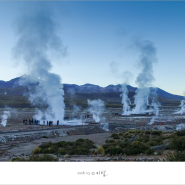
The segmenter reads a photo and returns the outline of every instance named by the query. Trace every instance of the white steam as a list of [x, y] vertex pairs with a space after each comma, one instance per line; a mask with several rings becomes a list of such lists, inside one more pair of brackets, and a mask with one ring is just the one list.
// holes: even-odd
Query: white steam
[[75, 119], [74, 120], [66, 121], [65, 120], [65, 125], [75, 126], [78, 125], [87, 125], [89, 124], [84, 122], [86, 121]]
[[177, 131], [182, 130], [184, 130], [185, 128], [185, 124], [184, 123], [176, 125], [176, 129]]
[[4, 128], [5, 127], [7, 123], [7, 119], [11, 116], [11, 114], [9, 110], [7, 111], [3, 111], [3, 115], [1, 115], [2, 121], [1, 119], [1, 124]]
[[131, 103], [129, 98], [128, 97], [128, 89], [127, 87], [129, 83], [130, 78], [132, 77], [132, 73], [128, 71], [124, 71], [121, 75], [121, 77], [123, 84], [122, 83], [121, 88], [122, 94], [120, 96], [122, 97], [123, 111], [122, 115], [130, 115], [130, 105]]
[[81, 109], [79, 106], [75, 105], [73, 105], [73, 110], [72, 115], [75, 115], [79, 113]]
[[142, 114], [146, 113], [146, 109], [148, 104], [148, 100], [149, 92], [150, 92], [149, 88], [140, 88], [142, 89], [137, 89], [136, 91], [136, 95], [133, 97], [135, 98], [134, 102], [135, 106], [132, 111], [133, 114]]
[[106, 131], [109, 131], [109, 123], [101, 123], [101, 125], [103, 125], [102, 129]]
[[153, 116], [149, 123], [148, 124], [148, 125], [152, 125], [156, 120], [156, 118], [157, 117]]
[[88, 102], [88, 106], [89, 106], [88, 110], [93, 116], [93, 120], [94, 118], [95, 122], [99, 122], [102, 118], [102, 114], [105, 110], [105, 105], [104, 101], [100, 100], [102, 99], [92, 100], [92, 101], [88, 99], [87, 102]]
[[[135, 101], [135, 107], [132, 112], [138, 114], [142, 113], [151, 112], [147, 110], [147, 105], [149, 105], [149, 100], [148, 100], [150, 92], [150, 87], [155, 79], [153, 75], [153, 65], [156, 61], [156, 49], [151, 41], [147, 40], [144, 40], [136, 39], [134, 43], [134, 46], [139, 50], [140, 54], [139, 66], [140, 66], [142, 70], [141, 71], [138, 76], [136, 80], [136, 84], [138, 84], [138, 89], [136, 90]], [[154, 105], [156, 114], [158, 114], [157, 107], [158, 105], [159, 104], [153, 101], [152, 107]], [[156, 98], [155, 101], [157, 101]]]
[[185, 100], [181, 100], [181, 103], [179, 107], [180, 107], [180, 110], [174, 113], [175, 114], [181, 114], [181, 116], [184, 112], [185, 114]]
[[128, 90], [126, 84], [122, 84], [121, 88], [122, 94], [120, 96], [122, 97], [123, 111], [122, 115], [130, 115], [130, 105], [131, 103], [128, 97]]
[[155, 121], [157, 117], [158, 119], [159, 115], [159, 107], [161, 106], [159, 102], [157, 101], [157, 97], [156, 88], [151, 88], [150, 93], [150, 97], [152, 101], [150, 106], [152, 107], [150, 109], [154, 115], [151, 120], [149, 124], [147, 125], [152, 125]]
[[156, 93], [157, 89], [155, 88], [151, 88], [150, 91], [150, 97], [152, 101], [151, 103], [152, 109], [151, 109], [156, 116], [159, 116], [159, 107], [162, 105], [158, 102], [157, 97], [157, 91]]
[[115, 78], [116, 78], [120, 79], [121, 83], [121, 89], [120, 89], [122, 93], [120, 96], [122, 97], [123, 111], [122, 115], [130, 115], [130, 105], [131, 103], [128, 97], [128, 91], [127, 86], [129, 83], [130, 78], [132, 78], [132, 73], [128, 71], [125, 71], [121, 73], [118, 69], [119, 63], [114, 61], [109, 64], [111, 71]]
[[[36, 112], [37, 112], [34, 118], [40, 120], [44, 118], [49, 121], [51, 120], [56, 124], [57, 119], [62, 123], [64, 116], [64, 108], [65, 110], [63, 85], [62, 85], [60, 76], [56, 74], [50, 72], [52, 68], [51, 59], [51, 53], [56, 54], [60, 54], [65, 55], [66, 50], [65, 49], [60, 38], [56, 33], [57, 26], [52, 17], [52, 12], [45, 6], [41, 6], [43, 7], [38, 7], [32, 11], [28, 11], [21, 16], [16, 22], [16, 32], [19, 37], [16, 45], [13, 49], [15, 56], [23, 59], [23, 64], [27, 67], [26, 75], [22, 76], [19, 82], [22, 85], [26, 85], [29, 90], [29, 100], [31, 104], [37, 107]], [[44, 111], [39, 110], [39, 107], [43, 107], [43, 105], [47, 109]]]

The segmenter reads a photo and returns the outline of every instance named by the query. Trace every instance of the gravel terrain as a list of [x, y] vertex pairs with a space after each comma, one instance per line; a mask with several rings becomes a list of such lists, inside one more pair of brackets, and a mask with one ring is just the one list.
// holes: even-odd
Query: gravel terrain
[[[145, 116], [125, 117], [120, 115], [116, 116], [112, 113], [116, 112], [121, 113], [121, 109], [116, 109], [108, 110], [104, 115], [106, 119], [102, 124], [97, 123], [95, 124], [91, 118], [82, 121], [82, 123], [89, 123], [89, 125], [81, 124], [77, 126], [52, 126], [52, 127], [36, 125], [24, 125], [21, 120], [25, 118], [29, 119], [34, 113], [33, 109], [24, 109], [22, 110], [17, 110], [17, 114], [12, 114], [11, 119], [8, 119], [6, 127], [0, 127], [0, 161], [10, 161], [11, 158], [17, 156], [26, 157], [31, 154], [34, 148], [45, 142], [71, 141], [75, 141], [80, 138], [92, 140], [95, 144], [98, 147], [104, 144], [106, 140], [110, 139], [111, 133], [118, 133], [122, 131], [135, 130], [135, 129], [142, 130], [161, 130], [164, 132], [171, 132], [176, 131], [176, 125], [184, 122], [184, 116], [174, 115], [172, 110], [165, 109], [160, 111], [160, 116], [155, 119], [154, 125], [148, 125], [151, 119], [151, 116]], [[165, 156], [161, 155], [147, 156], [135, 156], [73, 156], [72, 155], [70, 159], [65, 156], [59, 156], [60, 161], [92, 161], [96, 160], [101, 161], [159, 161]], [[3, 109], [0, 110], [0, 115], [4, 114], [3, 113]], [[49, 138], [41, 138], [46, 135]], [[160, 148], [164, 146], [156, 146]]]

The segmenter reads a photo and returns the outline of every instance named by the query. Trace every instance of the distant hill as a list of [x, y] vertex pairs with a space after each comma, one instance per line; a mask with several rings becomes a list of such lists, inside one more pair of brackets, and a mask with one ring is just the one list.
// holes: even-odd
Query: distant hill
[[18, 82], [18, 81], [20, 78], [21, 77], [16, 77], [18, 78], [15, 78], [9, 81], [4, 81], [0, 80], [0, 88], [11, 88], [15, 86]]
[[[97, 85], [89, 84], [85, 84], [80, 86], [75, 84], [63, 84], [64, 86], [64, 90], [65, 92], [74, 93], [91, 93], [95, 92], [97, 93], [99, 92], [104, 93], [117, 92], [121, 92], [121, 86], [120, 84], [116, 85], [110, 85], [106, 87], [101, 87]], [[170, 99], [182, 100], [184, 96], [174, 95], [163, 90], [159, 88], [156, 88], [156, 92], [159, 97]], [[129, 93], [136, 93], [134, 92], [138, 89], [135, 87], [133, 87], [129, 85], [127, 85], [127, 90], [128, 88]], [[151, 89], [153, 89], [152, 86]]]
[[[64, 91], [69, 92], [74, 92], [72, 91], [79, 93], [84, 93], [101, 92], [121, 92], [121, 86], [120, 84], [116, 85], [110, 85], [106, 87], [101, 87], [97, 85], [89, 84], [85, 84], [80, 86], [75, 84], [63, 84], [64, 86]], [[138, 89], [129, 85], [127, 87], [129, 92], [135, 92], [135, 90]]]
[[[98, 93], [103, 93], [105, 96], [105, 93], [120, 93], [121, 87], [121, 85], [120, 84], [116, 85], [109, 85], [106, 87], [101, 87], [97, 85], [91, 84], [78, 85], [74, 84], [63, 84], [64, 89], [65, 93], [69, 94], [82, 93], [93, 93], [97, 94]], [[7, 94], [16, 95], [23, 95], [24, 92], [27, 91], [27, 88], [18, 86], [18, 81], [20, 78], [20, 76], [9, 81], [0, 81], [0, 94], [4, 94], [5, 90]], [[156, 90], [158, 97], [169, 99], [179, 100], [183, 99], [183, 96], [175, 95], [174, 95], [163, 90], [159, 88], [156, 89]], [[138, 88], [127, 85], [128, 90], [133, 96]]]

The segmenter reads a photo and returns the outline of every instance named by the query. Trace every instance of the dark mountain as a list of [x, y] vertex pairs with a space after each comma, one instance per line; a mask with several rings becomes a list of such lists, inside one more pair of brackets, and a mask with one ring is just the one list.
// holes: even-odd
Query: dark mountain
[[[89, 84], [85, 84], [80, 86], [73, 84], [64, 84], [64, 91], [67, 92], [74, 92], [72, 91], [79, 93], [84, 93], [101, 92], [121, 92], [121, 86], [120, 84], [116, 85], [110, 85], [106, 87], [101, 87], [97, 85]], [[135, 90], [138, 89], [129, 85], [127, 87], [129, 92], [135, 92]]]
[[[120, 84], [116, 85], [110, 85], [106, 87], [101, 87], [97, 85], [89, 84], [82, 85], [80, 86], [73, 84], [64, 84], [64, 91], [67, 92], [85, 93], [91, 93], [96, 92], [96, 93], [100, 92], [102, 93], [115, 92], [121, 92], [121, 86]], [[163, 90], [159, 88], [158, 87], [156, 91], [158, 96], [163, 98], [172, 99], [180, 100], [184, 98], [182, 97], [184, 96], [174, 95]], [[129, 93], [136, 93], [134, 92], [138, 89], [135, 87], [133, 87], [129, 85], [127, 85], [127, 90], [128, 88]], [[152, 87], [151, 89], [153, 89]]]
[[183, 96], [175, 95], [169, 93], [159, 88], [157, 88], [157, 92], [158, 96], [163, 98], [172, 99], [182, 100], [184, 97]]
[[[101, 87], [97, 85], [89, 84], [85, 84], [80, 86], [75, 84], [63, 84], [64, 89], [65, 93], [69, 94], [80, 93], [104, 93], [110, 93], [117, 92], [115, 93], [121, 92], [121, 86], [120, 84], [116, 85], [110, 85], [106, 87]], [[6, 82], [4, 81], [0, 81], [0, 88], [1, 88], [0, 92], [2, 92], [7, 91], [7, 95], [8, 94], [20, 95], [24, 93], [27, 88], [18, 86], [18, 80], [21, 78], [19, 77], [16, 78]], [[170, 99], [179, 100], [183, 99], [183, 96], [175, 95], [169, 93], [159, 88], [157, 88], [157, 91], [156, 91], [159, 97]], [[135, 94], [133, 93], [138, 89], [135, 87], [133, 87], [129, 85], [127, 85], [127, 86], [129, 93]], [[3, 90], [4, 89], [6, 90]]]
[[21, 77], [16, 77], [18, 78], [15, 78], [11, 80], [6, 82], [7, 81], [4, 81], [0, 80], [0, 88], [11, 88], [15, 86], [17, 86], [18, 82], [18, 81], [20, 78]]

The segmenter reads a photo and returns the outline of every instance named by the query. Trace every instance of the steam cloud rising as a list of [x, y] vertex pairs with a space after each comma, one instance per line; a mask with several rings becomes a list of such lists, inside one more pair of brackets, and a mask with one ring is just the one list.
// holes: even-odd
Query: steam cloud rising
[[76, 91], [74, 90], [76, 89], [70, 88], [69, 88], [67, 92], [69, 93], [70, 97], [70, 101], [73, 105], [73, 109], [72, 116], [77, 116], [78, 114], [78, 117], [81, 110], [81, 107], [76, 105], [74, 100]]
[[127, 85], [129, 84], [129, 80], [132, 76], [132, 73], [128, 71], [126, 71], [122, 73], [119, 72], [117, 68], [117, 66], [120, 64], [117, 62], [111, 62], [110, 65], [111, 71], [116, 78], [120, 78], [121, 80], [121, 89], [120, 89], [122, 93], [120, 96], [122, 97], [123, 111], [122, 115], [130, 115], [130, 105], [131, 103], [128, 97], [128, 90]]
[[[56, 125], [56, 120], [60, 120], [60, 124], [63, 121], [65, 105], [64, 102], [64, 94], [63, 87], [60, 76], [49, 71], [52, 69], [51, 59], [50, 61], [51, 52], [56, 54], [65, 55], [66, 53], [66, 48], [64, 47], [60, 38], [56, 33], [57, 25], [52, 18], [52, 11], [45, 6], [41, 7], [40, 7], [33, 11], [25, 13], [17, 19], [16, 24], [16, 30], [18, 37], [18, 41], [16, 45], [13, 49], [14, 56], [18, 59], [18, 57], [23, 59], [23, 63], [27, 69], [27, 73], [23, 76], [19, 82], [22, 85], [27, 85], [29, 89], [29, 100], [32, 105], [36, 106], [46, 105], [47, 107], [46, 111], [42, 111], [38, 108], [36, 109], [37, 113], [34, 116], [35, 119], [40, 119], [53, 120]], [[33, 83], [39, 84], [34, 88], [29, 85]]]
[[99, 122], [101, 120], [101, 116], [105, 109], [105, 106], [104, 101], [100, 100], [102, 99], [92, 100], [92, 101], [88, 99], [87, 101], [89, 106], [88, 111], [93, 115], [93, 119], [97, 122]]
[[182, 130], [184, 130], [185, 128], [185, 124], [183, 123], [176, 125], [176, 129], [177, 131]]
[[123, 111], [122, 115], [130, 115], [130, 106], [129, 106], [131, 103], [128, 97], [128, 90], [126, 84], [122, 84], [121, 88], [122, 94], [120, 96], [122, 97]]
[[[135, 47], [139, 50], [140, 54], [139, 66], [140, 66], [142, 70], [141, 71], [138, 76], [136, 80], [136, 84], [138, 85], [138, 89], [136, 90], [135, 101], [135, 107], [132, 111], [132, 112], [137, 114], [142, 113], [146, 113], [147, 111], [146, 109], [149, 104], [148, 97], [149, 99], [150, 90], [149, 86], [152, 86], [152, 84], [155, 79], [153, 75], [153, 65], [156, 61], [156, 49], [151, 41], [147, 40], [141, 40], [137, 39], [134, 43]], [[158, 113], [158, 108], [157, 108], [159, 104], [155, 102], [157, 101], [154, 97], [152, 101], [152, 105], [154, 108], [157, 115]]]
[[123, 111], [122, 115], [130, 115], [130, 105], [131, 103], [128, 97], [128, 90], [127, 86], [129, 83], [129, 79], [130, 79], [132, 75], [131, 72], [127, 71], [126, 71], [121, 74], [123, 75], [121, 75], [124, 82], [121, 86], [121, 88], [122, 94], [120, 96], [122, 97]]
[[11, 114], [10, 111], [3, 111], [3, 115], [1, 115], [2, 120], [1, 123], [2, 126], [5, 127], [7, 123], [7, 119], [9, 118]]
[[181, 100], [181, 103], [179, 107], [180, 107], [180, 110], [174, 113], [177, 114], [181, 114], [182, 115], [185, 111], [185, 100]]

